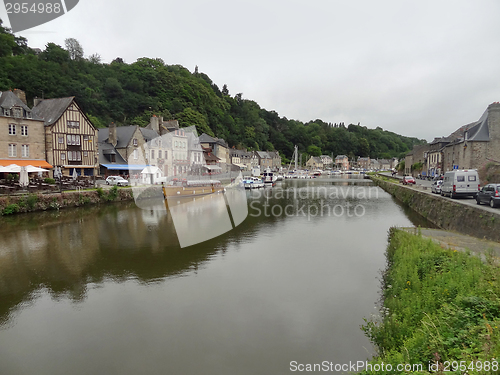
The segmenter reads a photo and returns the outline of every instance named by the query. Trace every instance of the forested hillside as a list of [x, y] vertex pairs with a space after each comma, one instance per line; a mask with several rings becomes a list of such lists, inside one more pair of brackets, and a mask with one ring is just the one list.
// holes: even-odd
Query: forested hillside
[[130, 64], [118, 57], [110, 63], [101, 63], [99, 55], [84, 57], [83, 47], [74, 39], [67, 39], [64, 47], [49, 42], [43, 51], [35, 51], [28, 47], [26, 39], [14, 36], [9, 29], [3, 27], [0, 19], [0, 91], [17, 88], [25, 91], [31, 106], [35, 97], [53, 98], [58, 97], [73, 96], [97, 127], [105, 127], [112, 121], [120, 125], [146, 125], [153, 114], [168, 119], [177, 119], [182, 126], [196, 125], [199, 132], [203, 132], [225, 139], [231, 146], [256, 150], [279, 150], [287, 158], [291, 157], [294, 145], [298, 145], [301, 152], [311, 155], [330, 154], [344, 154], [350, 156], [369, 156], [373, 158], [400, 156], [412, 149], [412, 145], [424, 142], [414, 138], [405, 137], [379, 128], [369, 129], [363, 126], [325, 123], [319, 119], [305, 123], [281, 117], [278, 113], [261, 108], [255, 101], [243, 98], [242, 94], [231, 95], [225, 84], [221, 88], [196, 67], [193, 73], [179, 65], [166, 65], [160, 58], [141, 58]]

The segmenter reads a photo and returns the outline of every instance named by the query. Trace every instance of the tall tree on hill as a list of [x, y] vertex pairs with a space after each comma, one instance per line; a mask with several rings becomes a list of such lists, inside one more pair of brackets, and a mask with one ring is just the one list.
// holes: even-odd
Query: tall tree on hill
[[83, 48], [79, 42], [79, 41], [73, 38], [68, 38], [66, 39], [65, 40], [65, 46], [71, 60], [79, 60], [83, 59], [84, 53]]

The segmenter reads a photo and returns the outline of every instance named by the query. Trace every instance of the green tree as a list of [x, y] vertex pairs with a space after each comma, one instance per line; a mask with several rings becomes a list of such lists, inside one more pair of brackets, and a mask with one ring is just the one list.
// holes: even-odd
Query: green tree
[[200, 136], [203, 132], [211, 136], [214, 136], [214, 134], [208, 125], [206, 118], [200, 113], [190, 108], [186, 108], [182, 113], [178, 114], [178, 119], [180, 126], [184, 127], [191, 126], [195, 126], [198, 133]]
[[316, 157], [321, 155], [321, 149], [318, 147], [314, 145], [309, 145], [307, 149], [307, 153], [311, 155]]
[[65, 39], [65, 46], [71, 60], [82, 60], [84, 55], [83, 48], [79, 42], [79, 41], [74, 38], [69, 38]]

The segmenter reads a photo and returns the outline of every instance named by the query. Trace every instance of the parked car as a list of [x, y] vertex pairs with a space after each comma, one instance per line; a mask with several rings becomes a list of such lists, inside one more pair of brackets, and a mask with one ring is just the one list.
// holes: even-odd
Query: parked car
[[441, 186], [443, 181], [441, 180], [437, 180], [433, 182], [431, 186], [431, 192], [433, 193], [440, 194], [441, 192]]
[[129, 181], [120, 176], [110, 176], [106, 178], [106, 182], [108, 185], [127, 186], [129, 185]]
[[415, 179], [411, 176], [404, 176], [402, 180], [401, 181], [404, 185], [411, 184], [416, 184], [416, 183]]
[[485, 203], [490, 205], [492, 208], [500, 206], [500, 184], [488, 184], [479, 191], [476, 196], [476, 200], [477, 204]]
[[478, 174], [476, 169], [470, 170], [456, 170], [450, 171], [445, 173], [443, 183], [441, 187], [441, 195], [443, 196], [447, 195], [451, 198], [454, 198], [458, 196], [468, 196], [475, 197], [478, 192], [480, 187]]

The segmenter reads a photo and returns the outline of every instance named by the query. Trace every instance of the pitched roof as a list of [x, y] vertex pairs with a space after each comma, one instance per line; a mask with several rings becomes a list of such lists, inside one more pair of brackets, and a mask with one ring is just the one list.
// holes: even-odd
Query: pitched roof
[[0, 92], [0, 107], [6, 109], [10, 109], [15, 106], [20, 106], [24, 109], [29, 112], [31, 112], [31, 111], [28, 106], [23, 103], [19, 98], [17, 95], [16, 95], [11, 91], [3, 91], [5, 92]]
[[[116, 148], [124, 148], [128, 146], [135, 132], [139, 125], [130, 125], [128, 126], [117, 126], [116, 129], [117, 139], [117, 143]], [[98, 142], [106, 142], [109, 136], [109, 128], [102, 128], [98, 130]]]
[[146, 128], [140, 128], [140, 131], [147, 142], [159, 137], [160, 135], [154, 130]]
[[67, 98], [46, 99], [42, 100], [34, 107], [32, 111], [34, 116], [40, 118], [44, 120], [44, 125], [47, 126], [54, 124], [62, 115], [71, 104], [75, 97], [65, 97]]
[[200, 143], [216, 143], [216, 139], [210, 136], [205, 133], [203, 133], [203, 134], [199, 136]]
[[490, 139], [489, 135], [488, 120], [488, 110], [486, 110], [478, 121], [470, 128], [465, 131], [464, 137], [469, 141], [489, 141]]
[[[129, 164], [123, 158], [116, 150], [111, 144], [104, 142], [99, 142], [98, 145], [99, 160], [99, 164]], [[111, 162], [109, 158], [108, 159], [108, 155], [115, 155], [115, 162]]]
[[263, 151], [256, 151], [256, 152], [258, 156], [258, 157], [266, 159], [271, 158], [273, 157], [267, 152]]

